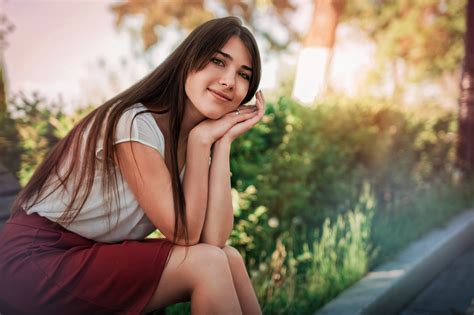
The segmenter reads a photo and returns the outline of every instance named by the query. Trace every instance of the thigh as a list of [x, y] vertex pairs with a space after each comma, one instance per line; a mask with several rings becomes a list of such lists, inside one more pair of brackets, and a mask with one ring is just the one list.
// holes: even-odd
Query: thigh
[[208, 277], [215, 277], [218, 272], [223, 269], [222, 266], [229, 267], [225, 253], [218, 247], [202, 243], [192, 246], [186, 247], [184, 246], [174, 245], [167, 263], [163, 271], [160, 281], [156, 290], [148, 304], [144, 309], [144, 313], [154, 310], [163, 308], [169, 305], [178, 303], [190, 300], [193, 289]]
[[226, 255], [230, 266], [233, 267], [243, 266], [245, 269], [245, 263], [243, 258], [239, 251], [235, 248], [231, 246], [227, 245], [226, 246], [222, 248], [222, 249]]

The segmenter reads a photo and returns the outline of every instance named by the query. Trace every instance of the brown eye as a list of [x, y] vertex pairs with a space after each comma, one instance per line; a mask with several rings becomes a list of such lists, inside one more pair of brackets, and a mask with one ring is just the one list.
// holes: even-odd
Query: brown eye
[[212, 62], [217, 65], [222, 66], [224, 65], [224, 62], [221, 60], [217, 58], [211, 58], [211, 62]]
[[240, 75], [241, 77], [248, 81], [250, 81], [250, 76], [244, 72], [241, 72]]

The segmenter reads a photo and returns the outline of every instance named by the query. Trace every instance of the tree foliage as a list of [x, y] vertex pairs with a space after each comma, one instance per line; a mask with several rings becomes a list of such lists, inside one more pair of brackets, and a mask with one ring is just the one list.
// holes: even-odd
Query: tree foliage
[[[342, 21], [358, 27], [370, 37], [377, 44], [379, 74], [396, 65], [396, 60], [404, 61], [405, 74], [401, 80], [419, 81], [428, 78], [435, 78], [447, 73], [451, 74], [458, 69], [463, 56], [462, 40], [465, 29], [465, 14], [466, 0], [455, 1], [437, 0], [424, 0], [380, 1], [363, 0], [359, 1], [348, 1], [343, 13]], [[158, 43], [166, 27], [171, 25], [188, 31], [204, 21], [219, 15], [238, 15], [253, 29], [255, 33], [265, 39], [271, 51], [285, 51], [292, 42], [302, 42], [308, 30], [298, 31], [289, 20], [297, 18], [294, 14], [299, 7], [289, 0], [226, 0], [222, 1], [204, 0], [188, 1], [184, 0], [172, 1], [149, 0], [145, 1], [129, 0], [123, 3], [115, 4], [111, 7], [116, 16], [116, 25], [120, 27], [127, 16], [143, 15], [143, 23], [140, 31], [145, 50]]]
[[348, 22], [359, 27], [371, 37], [377, 44], [379, 62], [383, 69], [383, 61], [400, 59], [404, 61], [406, 68], [406, 78], [415, 81], [439, 76], [446, 72], [453, 72], [459, 69], [463, 55], [463, 37], [465, 30], [465, 18], [466, 0], [453, 1], [435, 0], [366, 1], [348, 1], [343, 19]]
[[7, 36], [8, 34], [13, 32], [15, 28], [14, 24], [9, 21], [6, 15], [0, 13], [0, 119], [6, 119], [6, 110], [7, 112], [6, 103], [6, 91], [4, 62], [3, 59], [3, 51], [8, 47]]
[[[129, 0], [125, 2], [111, 5], [111, 9], [116, 16], [116, 26], [121, 26], [127, 16], [143, 15], [143, 23], [140, 31], [145, 50], [160, 42], [164, 27], [173, 25], [185, 30], [189, 31], [205, 21], [220, 16], [214, 12], [221, 11], [225, 15], [238, 15], [258, 34], [265, 38], [272, 50], [284, 50], [293, 40], [301, 40], [301, 36], [291, 25], [288, 14], [295, 11], [296, 7], [290, 0], [225, 0], [221, 1], [203, 0], [180, 0], [172, 1], [150, 0]], [[272, 20], [271, 26], [262, 26], [258, 21], [263, 12], [266, 18]], [[286, 33], [284, 42], [273, 33], [275, 27], [279, 28]], [[209, 7], [217, 8], [215, 10]]]

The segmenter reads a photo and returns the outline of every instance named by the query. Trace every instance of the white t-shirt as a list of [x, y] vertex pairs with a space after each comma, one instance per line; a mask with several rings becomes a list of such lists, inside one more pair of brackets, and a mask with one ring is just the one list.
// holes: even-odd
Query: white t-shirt
[[[102, 242], [118, 242], [124, 240], [130, 240], [143, 239], [156, 229], [144, 212], [127, 184], [123, 179], [117, 167], [118, 204], [111, 196], [112, 213], [109, 227], [108, 211], [105, 198], [101, 188], [102, 174], [99, 167], [97, 167], [91, 192], [79, 214], [72, 223], [65, 228], [87, 238]], [[143, 104], [135, 104], [124, 112], [118, 122], [114, 144], [131, 141], [136, 141], [156, 150], [165, 158], [165, 144], [164, 137], [151, 113], [142, 113], [135, 118], [130, 132], [133, 117], [139, 112], [147, 109]], [[35, 213], [56, 222], [63, 213], [70, 199], [68, 193], [61, 187], [41, 202], [31, 207], [25, 207], [28, 214]], [[100, 159], [102, 155], [102, 134], [96, 149], [96, 158]], [[185, 165], [180, 175], [181, 182], [183, 179]]]

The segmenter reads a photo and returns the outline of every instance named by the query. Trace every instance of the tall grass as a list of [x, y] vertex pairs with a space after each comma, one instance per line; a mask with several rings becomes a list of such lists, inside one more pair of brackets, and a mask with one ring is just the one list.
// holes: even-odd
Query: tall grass
[[[301, 315], [313, 313], [363, 277], [371, 268], [392, 258], [408, 245], [435, 227], [442, 227], [452, 216], [473, 205], [473, 185], [448, 185], [433, 187], [422, 192], [410, 201], [405, 201], [404, 207], [398, 209], [396, 214], [385, 209], [378, 209], [373, 194], [367, 183], [357, 206], [352, 210], [337, 216], [335, 220], [327, 218], [319, 229], [309, 229], [303, 224], [295, 224], [275, 240], [273, 250], [256, 266], [247, 262], [247, 267], [251, 280], [264, 314], [278, 314]], [[190, 301], [167, 307], [166, 314], [190, 314]], [[297, 243], [303, 235], [308, 235], [303, 242]], [[253, 224], [262, 224], [257, 219]], [[230, 244], [238, 247], [238, 244]]]
[[[264, 314], [309, 314], [356, 281], [366, 273], [371, 253], [370, 234], [373, 212], [373, 197], [368, 191], [362, 197], [357, 208], [337, 217], [334, 223], [327, 218], [321, 228], [309, 231], [312, 237], [301, 244], [294, 244], [295, 233], [307, 234], [307, 226], [295, 227], [279, 236], [275, 243], [275, 247], [271, 254], [254, 269], [249, 270], [252, 282]], [[190, 302], [170, 306], [166, 310], [166, 314], [189, 314]], [[302, 245], [302, 251], [296, 248]]]
[[[311, 108], [305, 108], [285, 97], [267, 105], [267, 111], [263, 121], [232, 144], [231, 163], [235, 226], [228, 242], [242, 254], [264, 314], [311, 314], [359, 279], [371, 268], [392, 258], [410, 243], [436, 227], [441, 226], [457, 213], [473, 206], [473, 183], [459, 180], [454, 166], [456, 135], [456, 113], [433, 105], [423, 104], [423, 111], [402, 108], [385, 100], [328, 100]], [[25, 184], [40, 161], [51, 148], [89, 109], [82, 109], [74, 116], [65, 115], [57, 106], [46, 110], [42, 99], [22, 97], [10, 104], [19, 114], [0, 126], [0, 149], [7, 154], [0, 158]], [[166, 314], [190, 314], [190, 302], [167, 307]], [[162, 237], [158, 230], [152, 237]]]

